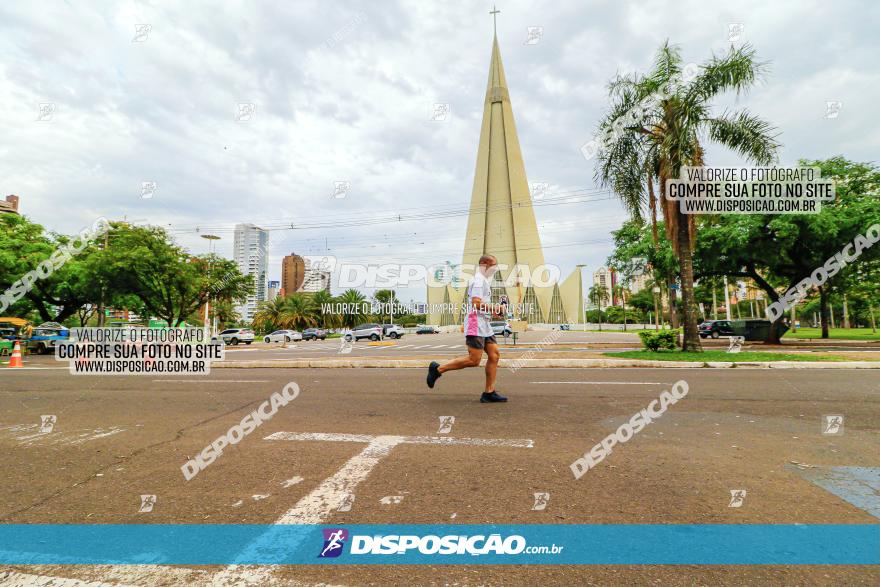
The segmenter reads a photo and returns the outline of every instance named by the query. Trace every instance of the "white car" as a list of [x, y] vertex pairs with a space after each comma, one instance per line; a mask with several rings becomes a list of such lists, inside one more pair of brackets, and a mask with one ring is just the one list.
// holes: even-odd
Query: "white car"
[[383, 330], [381, 325], [374, 323], [366, 323], [354, 327], [353, 329], [345, 333], [343, 336], [346, 341], [357, 341], [363, 338], [367, 338], [373, 341], [379, 341], [383, 335]]
[[401, 326], [393, 324], [382, 324], [383, 336], [393, 339], [397, 339], [403, 337], [405, 333], [404, 329]]
[[265, 343], [277, 342], [282, 342], [301, 341], [303, 338], [300, 332], [293, 330], [277, 330], [263, 337]]
[[252, 329], [242, 328], [236, 328], [234, 329], [226, 329], [211, 339], [215, 341], [220, 339], [224, 344], [237, 345], [242, 342], [249, 346], [254, 340], [254, 333]]
[[497, 335], [501, 335], [506, 338], [512, 333], [512, 329], [510, 325], [507, 321], [491, 321], [490, 324], [493, 330], [493, 334]]

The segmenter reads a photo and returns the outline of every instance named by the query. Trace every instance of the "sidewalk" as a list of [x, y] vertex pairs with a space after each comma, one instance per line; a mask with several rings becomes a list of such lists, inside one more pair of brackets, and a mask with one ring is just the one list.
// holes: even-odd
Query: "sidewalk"
[[[687, 362], [597, 358], [547, 358], [501, 359], [499, 367], [504, 368], [762, 368], [785, 369], [880, 369], [880, 361], [798, 362], [779, 361], [775, 362]], [[432, 358], [415, 358], [350, 357], [348, 358], [320, 358], [277, 360], [230, 361], [214, 362], [211, 369], [224, 368], [426, 368]]]

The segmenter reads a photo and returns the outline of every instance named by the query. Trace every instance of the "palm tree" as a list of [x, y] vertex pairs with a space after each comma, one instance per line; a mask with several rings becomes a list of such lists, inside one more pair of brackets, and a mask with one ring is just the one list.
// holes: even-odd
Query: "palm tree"
[[314, 327], [318, 323], [317, 316], [317, 309], [311, 298], [308, 294], [297, 293], [286, 297], [282, 315], [282, 323], [285, 327], [300, 330], [305, 328]]
[[[748, 44], [738, 49], [732, 47], [726, 56], [712, 58], [700, 67], [694, 79], [686, 83], [679, 83], [683, 73], [680, 51], [666, 42], [658, 51], [652, 71], [646, 76], [633, 75], [615, 78], [610, 85], [611, 111], [600, 124], [600, 130], [608, 131], [623, 114], [637, 112], [638, 116], [626, 126], [617, 125], [618, 130], [600, 150], [597, 176], [603, 184], [613, 187], [633, 217], [639, 220], [645, 203], [654, 208], [653, 179], [659, 179], [660, 203], [667, 232], [679, 261], [684, 315], [683, 351], [701, 351], [694, 292], [692, 252], [696, 234], [695, 216], [682, 214], [676, 202], [665, 200], [666, 180], [679, 178], [681, 166], [704, 166], [704, 151], [701, 141], [710, 140], [732, 149], [756, 164], [765, 165], [775, 161], [777, 144], [773, 128], [768, 123], [744, 110], [713, 115], [711, 103], [716, 96], [730, 90], [741, 93], [749, 89], [764, 73], [764, 65], [756, 61], [754, 51]], [[649, 194], [642, 187], [642, 177], [647, 179]]]
[[[333, 304], [337, 301], [329, 292], [322, 290], [311, 294], [311, 300], [318, 314], [318, 320], [323, 328], [333, 328], [341, 325], [341, 316], [332, 309]], [[327, 308], [331, 308], [329, 311]]]
[[286, 297], [282, 296], [276, 296], [273, 300], [260, 303], [253, 317], [252, 323], [253, 327], [264, 332], [269, 332], [277, 329], [284, 323], [284, 315], [286, 304]]
[[343, 313], [342, 320], [343, 325], [350, 328], [367, 320], [369, 312], [369, 304], [366, 300], [365, 296], [355, 289], [349, 289], [339, 296], [337, 301], [342, 304], [346, 304], [348, 308], [354, 311]]
[[617, 297], [621, 300], [623, 312], [623, 330], [626, 332], [627, 328], [626, 298], [629, 293], [626, 287], [621, 284], [613, 285], [614, 294], [616, 298]]
[[608, 301], [608, 289], [599, 283], [595, 283], [590, 289], [588, 293], [588, 298], [592, 303], [597, 305], [599, 312], [599, 329], [601, 332], [602, 326], [602, 304]]

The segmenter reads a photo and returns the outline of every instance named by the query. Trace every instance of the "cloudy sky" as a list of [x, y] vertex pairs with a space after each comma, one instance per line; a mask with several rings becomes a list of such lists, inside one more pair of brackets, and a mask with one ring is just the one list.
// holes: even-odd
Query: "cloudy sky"
[[[0, 125], [0, 194], [20, 194], [23, 213], [52, 230], [72, 233], [101, 216], [166, 226], [180, 243], [195, 252], [206, 251], [205, 231], [221, 236], [217, 251], [231, 257], [233, 224], [320, 226], [271, 231], [269, 278], [279, 279], [281, 257], [293, 251], [308, 256], [332, 255], [345, 262], [460, 263], [466, 220], [462, 215], [431, 221], [384, 222], [366, 226], [342, 226], [348, 221], [468, 207], [493, 33], [490, 3], [472, 1], [355, 3], [293, 0], [289, 2], [8, 2], [0, 4]], [[498, 34], [529, 182], [548, 182], [550, 195], [595, 189], [592, 164], [578, 150], [591, 137], [607, 105], [605, 85], [616, 73], [647, 70], [657, 47], [667, 38], [681, 47], [685, 61], [699, 62], [730, 47], [730, 24], [742, 24], [738, 43], [749, 42], [770, 65], [770, 75], [747, 96], [720, 99], [717, 107], [746, 106], [779, 127], [782, 164], [839, 154], [869, 162], [880, 149], [876, 102], [880, 94], [880, 5], [869, 1], [707, 2], [703, 1], [499, 1]], [[547, 262], [559, 265], [566, 276], [578, 262], [596, 269], [610, 253], [610, 232], [626, 217], [613, 198], [536, 207]], [[708, 164], [741, 164], [731, 153], [709, 147]], [[449, 103], [450, 113], [444, 122], [430, 120], [434, 103]], [[539, 42], [527, 45], [527, 28], [544, 27]], [[338, 181], [351, 182], [345, 198], [331, 197]], [[409, 288], [400, 298], [424, 300], [424, 288]], [[829, 100], [842, 103], [836, 118], [826, 115]], [[254, 113], [239, 120], [240, 104], [254, 104]], [[142, 198], [143, 182], [156, 182], [152, 197]]]

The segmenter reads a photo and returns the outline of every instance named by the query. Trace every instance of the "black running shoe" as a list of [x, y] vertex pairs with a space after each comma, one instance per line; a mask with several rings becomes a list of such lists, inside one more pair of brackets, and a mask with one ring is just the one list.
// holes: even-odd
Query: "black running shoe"
[[484, 392], [481, 396], [480, 401], [482, 403], [488, 403], [507, 402], [508, 398], [497, 393], [497, 391], [492, 391], [494, 392], [488, 393]]
[[430, 363], [428, 370], [427, 380], [427, 384], [429, 388], [433, 388], [437, 379], [443, 375], [438, 371], [439, 363], [435, 361]]

